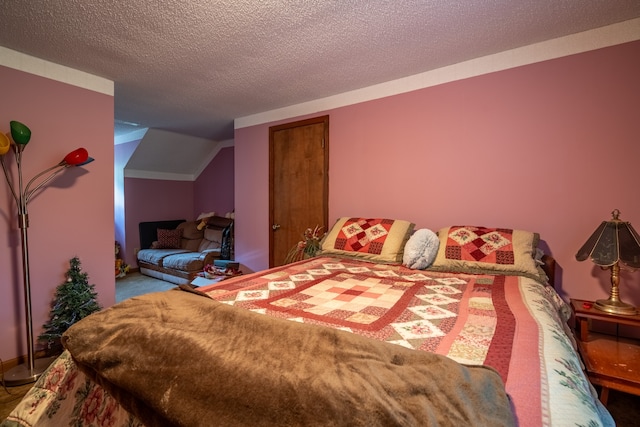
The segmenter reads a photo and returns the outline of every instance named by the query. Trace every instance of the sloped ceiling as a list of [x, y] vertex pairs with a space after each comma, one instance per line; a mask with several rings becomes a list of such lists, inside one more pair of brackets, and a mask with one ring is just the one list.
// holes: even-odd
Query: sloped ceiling
[[[184, 149], [187, 142], [176, 138], [180, 135], [212, 141], [226, 141], [233, 138], [234, 119], [302, 103], [409, 76], [476, 58], [640, 17], [640, 0], [378, 0], [308, 0], [296, 2], [283, 0], [258, 1], [254, 0], [191, 1], [178, 0], [114, 2], [110, 0], [29, 0], [2, 0], [0, 8], [0, 46], [115, 81], [115, 130], [119, 133], [149, 129], [171, 132]], [[154, 144], [153, 151], [172, 146], [161, 139]], [[158, 161], [171, 158], [168, 151], [160, 154]], [[195, 154], [202, 150], [198, 143], [193, 143]], [[142, 148], [146, 146], [152, 133], [144, 138]], [[148, 163], [153, 156], [147, 153], [143, 156]]]
[[233, 145], [232, 141], [221, 142], [155, 129], [148, 129], [125, 167], [124, 177], [129, 177], [155, 179], [181, 180], [194, 181], [203, 170], [221, 149]]

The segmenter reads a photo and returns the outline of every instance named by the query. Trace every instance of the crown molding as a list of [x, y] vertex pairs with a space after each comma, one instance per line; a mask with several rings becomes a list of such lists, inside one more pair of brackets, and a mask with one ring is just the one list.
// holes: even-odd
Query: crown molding
[[640, 40], [640, 18], [619, 23], [534, 44], [474, 59], [399, 79], [311, 101], [238, 118], [234, 122], [235, 129], [247, 127], [320, 112], [434, 86], [450, 82], [571, 55], [633, 41]]
[[61, 82], [108, 95], [114, 97], [114, 82], [110, 80], [68, 67], [54, 63], [28, 55], [0, 46], [0, 65]]

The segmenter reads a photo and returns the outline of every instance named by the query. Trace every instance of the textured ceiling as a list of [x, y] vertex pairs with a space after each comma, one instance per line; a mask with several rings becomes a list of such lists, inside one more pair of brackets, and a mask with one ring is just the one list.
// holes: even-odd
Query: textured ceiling
[[115, 82], [115, 117], [118, 128], [127, 128], [125, 122], [218, 141], [233, 138], [233, 119], [329, 96], [507, 50], [639, 17], [640, 0], [381, 0], [303, 1], [267, 0], [175, 0], [153, 1], [73, 0], [1, 0], [0, 5], [0, 46], [106, 78]]

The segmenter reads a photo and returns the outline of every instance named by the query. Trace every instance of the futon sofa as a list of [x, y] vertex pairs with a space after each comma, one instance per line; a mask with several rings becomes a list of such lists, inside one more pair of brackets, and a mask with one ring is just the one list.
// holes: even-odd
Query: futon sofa
[[231, 239], [230, 232], [233, 219], [215, 216], [208, 219], [206, 227], [199, 229], [199, 221], [174, 220], [146, 222], [140, 222], [139, 227], [141, 250], [136, 254], [139, 270], [143, 274], [180, 285], [190, 283], [198, 273], [202, 272], [207, 263], [213, 265], [216, 259], [229, 259]]

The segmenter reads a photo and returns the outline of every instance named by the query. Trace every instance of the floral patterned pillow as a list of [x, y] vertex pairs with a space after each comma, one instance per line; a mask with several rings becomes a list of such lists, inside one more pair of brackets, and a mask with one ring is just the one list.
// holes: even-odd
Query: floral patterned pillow
[[439, 230], [438, 235], [440, 246], [434, 262], [427, 270], [460, 273], [485, 274], [499, 274], [520, 275], [532, 278], [543, 283], [546, 283], [546, 276], [536, 263], [535, 258], [537, 246], [539, 242], [539, 235], [532, 232], [502, 228], [492, 228], [476, 226], [451, 226]]
[[334, 225], [322, 241], [320, 255], [335, 255], [358, 258], [380, 263], [402, 263], [404, 247], [414, 228], [414, 224], [403, 220], [371, 218], [341, 217]]

